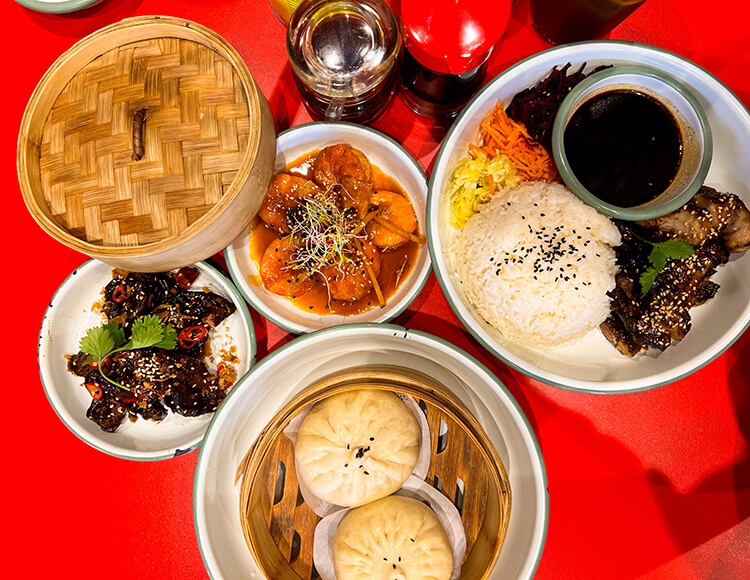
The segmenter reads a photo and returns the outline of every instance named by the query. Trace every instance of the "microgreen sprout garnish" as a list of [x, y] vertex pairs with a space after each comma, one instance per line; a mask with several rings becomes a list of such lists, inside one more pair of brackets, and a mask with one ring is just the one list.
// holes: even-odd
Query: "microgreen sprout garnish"
[[657, 276], [665, 267], [668, 258], [679, 260], [689, 258], [694, 252], [693, 246], [686, 241], [680, 238], [669, 239], [663, 242], [652, 242], [641, 237], [633, 232], [633, 235], [644, 242], [650, 245], [652, 249], [648, 257], [650, 265], [642, 273], [639, 280], [641, 288], [641, 297], [645, 296], [652, 286]]
[[351, 250], [347, 248], [353, 240], [360, 237], [349, 231], [346, 217], [336, 204], [335, 195], [330, 188], [323, 196], [305, 199], [295, 212], [295, 218], [290, 225], [291, 233], [300, 245], [294, 254], [293, 263], [294, 267], [310, 272], [320, 271], [323, 267], [333, 264], [339, 265], [352, 260], [350, 256]]
[[130, 340], [126, 342], [123, 328], [117, 323], [111, 322], [107, 324], [87, 330], [86, 335], [80, 341], [80, 350], [89, 355], [84, 362], [89, 363], [95, 363], [102, 377], [112, 384], [130, 392], [131, 389], [107, 376], [103, 367], [104, 360], [116, 353], [122, 351], [154, 347], [170, 350], [175, 348], [177, 344], [177, 334], [171, 325], [165, 324], [156, 315], [147, 315], [135, 320], [132, 325], [132, 335]]

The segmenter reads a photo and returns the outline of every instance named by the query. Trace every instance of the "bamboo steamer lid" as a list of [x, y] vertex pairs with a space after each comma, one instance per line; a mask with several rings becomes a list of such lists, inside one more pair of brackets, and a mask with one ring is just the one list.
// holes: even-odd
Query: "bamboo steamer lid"
[[[273, 171], [276, 135], [270, 108], [239, 54], [217, 34], [195, 22], [163, 16], [129, 18], [104, 28], [79, 41], [50, 67], [33, 93], [23, 117], [18, 144], [17, 168], [22, 192], [29, 211], [42, 228], [63, 244], [116, 267], [140, 271], [168, 270], [198, 262], [222, 250], [248, 226], [260, 207]], [[143, 133], [144, 154], [140, 160], [133, 160], [135, 111], [147, 109]]]

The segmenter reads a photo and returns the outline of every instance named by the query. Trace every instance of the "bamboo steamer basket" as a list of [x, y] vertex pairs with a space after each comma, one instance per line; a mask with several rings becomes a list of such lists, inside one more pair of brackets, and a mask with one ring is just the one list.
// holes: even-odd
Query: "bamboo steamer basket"
[[292, 443], [282, 432], [297, 412], [333, 394], [354, 389], [375, 388], [413, 395], [426, 415], [430, 430], [431, 444], [430, 466], [426, 481], [444, 494], [459, 510], [464, 528], [467, 544], [460, 578], [475, 580], [488, 578], [500, 554], [510, 521], [511, 493], [509, 479], [498, 453], [478, 422], [463, 404], [445, 387], [433, 379], [410, 369], [388, 366], [354, 368], [349, 372], [325, 378], [304, 390], [286, 404], [260, 434], [238, 468], [237, 477], [242, 479], [240, 495], [240, 515], [243, 534], [254, 559], [268, 578], [284, 580], [313, 580], [319, 576], [313, 565], [313, 542], [315, 528], [320, 519], [305, 503], [299, 490]]
[[[270, 108], [239, 54], [217, 34], [194, 22], [165, 16], [146, 16], [127, 19], [102, 29], [79, 41], [52, 65], [33, 92], [23, 118], [18, 142], [17, 167], [23, 197], [32, 216], [47, 233], [67, 246], [116, 267], [140, 271], [161, 271], [196, 263], [222, 250], [247, 226], [259, 208], [271, 178], [275, 154], [275, 130]], [[132, 158], [135, 111], [148, 108], [143, 135], [145, 154], [138, 162]]]

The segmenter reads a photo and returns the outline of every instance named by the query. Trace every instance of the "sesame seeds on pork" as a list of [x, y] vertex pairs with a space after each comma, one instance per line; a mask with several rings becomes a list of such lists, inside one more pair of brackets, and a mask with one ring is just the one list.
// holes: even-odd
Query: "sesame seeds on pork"
[[[738, 196], [703, 187], [686, 205], [662, 217], [633, 223], [619, 222], [623, 242], [617, 251], [621, 271], [616, 278], [617, 285], [610, 293], [612, 300], [612, 313], [601, 325], [602, 334], [623, 354], [631, 357], [652, 347], [662, 351], [671, 345], [682, 340], [691, 328], [690, 309], [706, 302], [716, 295], [719, 285], [710, 280], [718, 267], [728, 261], [730, 253], [742, 252], [750, 248], [750, 213]], [[639, 279], [646, 266], [651, 247], [645, 240], [659, 242], [680, 237], [695, 247], [691, 257], [680, 260], [669, 259], [649, 290], [642, 296]]]

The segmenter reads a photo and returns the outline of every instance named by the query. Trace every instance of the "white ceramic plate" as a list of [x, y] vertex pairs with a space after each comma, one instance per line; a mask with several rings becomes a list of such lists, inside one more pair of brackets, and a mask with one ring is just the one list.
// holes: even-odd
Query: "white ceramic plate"
[[731, 91], [708, 72], [678, 55], [642, 44], [616, 41], [595, 41], [561, 46], [539, 53], [511, 67], [490, 82], [466, 107], [444, 140], [432, 174], [428, 204], [428, 240], [437, 278], [449, 302], [463, 323], [480, 342], [506, 363], [525, 374], [547, 383], [575, 390], [610, 393], [642, 390], [673, 382], [693, 372], [717, 357], [741, 335], [750, 322], [750, 258], [734, 254], [712, 279], [722, 286], [712, 301], [691, 310], [693, 329], [682, 342], [661, 353], [650, 353], [631, 359], [619, 354], [597, 329], [575, 345], [553, 350], [544, 350], [527, 347], [509, 341], [484, 322], [462, 293], [449, 249], [458, 231], [450, 226], [447, 184], [458, 161], [465, 156], [469, 142], [479, 143], [479, 124], [500, 99], [507, 105], [514, 94], [533, 85], [557, 65], [588, 63], [587, 71], [600, 64], [640, 63], [665, 71], [688, 86], [707, 113], [714, 140], [713, 161], [705, 183], [718, 190], [737, 194], [750, 206], [750, 164], [746, 161], [750, 147], [750, 113]]
[[364, 364], [386, 364], [407, 367], [429, 375], [447, 387], [471, 410], [500, 454], [510, 479], [512, 494], [512, 507], [508, 533], [497, 564], [488, 578], [510, 580], [532, 578], [539, 562], [545, 541], [549, 508], [545, 467], [536, 438], [522, 410], [505, 386], [483, 365], [453, 345], [430, 335], [387, 324], [356, 324], [327, 329], [299, 338], [275, 351], [256, 365], [232, 391], [211, 422], [198, 457], [194, 486], [194, 517], [200, 550], [209, 574], [215, 579], [264, 578], [245, 543], [240, 521], [240, 484], [234, 485], [238, 466], [260, 432], [288, 401], [307, 386], [329, 374]]
[[[38, 359], [42, 383], [47, 397], [58, 416], [75, 435], [96, 449], [117, 457], [136, 460], [156, 460], [170, 458], [195, 449], [200, 443], [213, 414], [186, 418], [170, 411], [163, 421], [156, 423], [139, 418], [135, 423], [125, 420], [115, 433], [106, 433], [85, 415], [92, 398], [83, 386], [83, 380], [68, 371], [65, 356], [78, 353], [79, 342], [88, 329], [103, 324], [103, 315], [92, 310], [92, 305], [102, 298], [102, 290], [111, 279], [112, 267], [97, 260], [89, 260], [76, 269], [63, 283], [53, 297], [46, 311], [39, 336]], [[206, 288], [232, 301], [238, 310], [211, 332], [211, 350], [216, 354], [223, 348], [236, 347], [240, 361], [235, 367], [238, 378], [244, 375], [255, 361], [256, 349], [254, 329], [247, 305], [227, 277], [205, 261], [195, 265], [201, 273], [193, 285], [194, 289]], [[213, 372], [219, 361], [208, 356], [206, 363]]]
[[69, 13], [84, 9], [95, 5], [103, 0], [16, 0], [16, 2], [26, 7], [40, 12], [51, 13]]
[[[408, 307], [424, 286], [431, 271], [430, 255], [426, 244], [421, 246], [412, 272], [390, 299], [384, 309], [376, 308], [361, 314], [348, 316], [311, 314], [298, 308], [287, 298], [273, 294], [264, 289], [260, 280], [257, 265], [250, 257], [248, 230], [225, 249], [226, 262], [233, 280], [246, 299], [258, 312], [278, 326], [290, 332], [298, 334], [347, 323], [382, 322], [393, 320]], [[426, 232], [427, 179], [418, 164], [401, 145], [379, 132], [363, 126], [346, 123], [315, 122], [293, 128], [279, 134], [277, 141], [277, 151], [274, 173], [279, 172], [289, 163], [309, 152], [339, 143], [347, 143], [363, 152], [371, 162], [396, 181], [409, 195], [419, 221], [419, 232]]]

